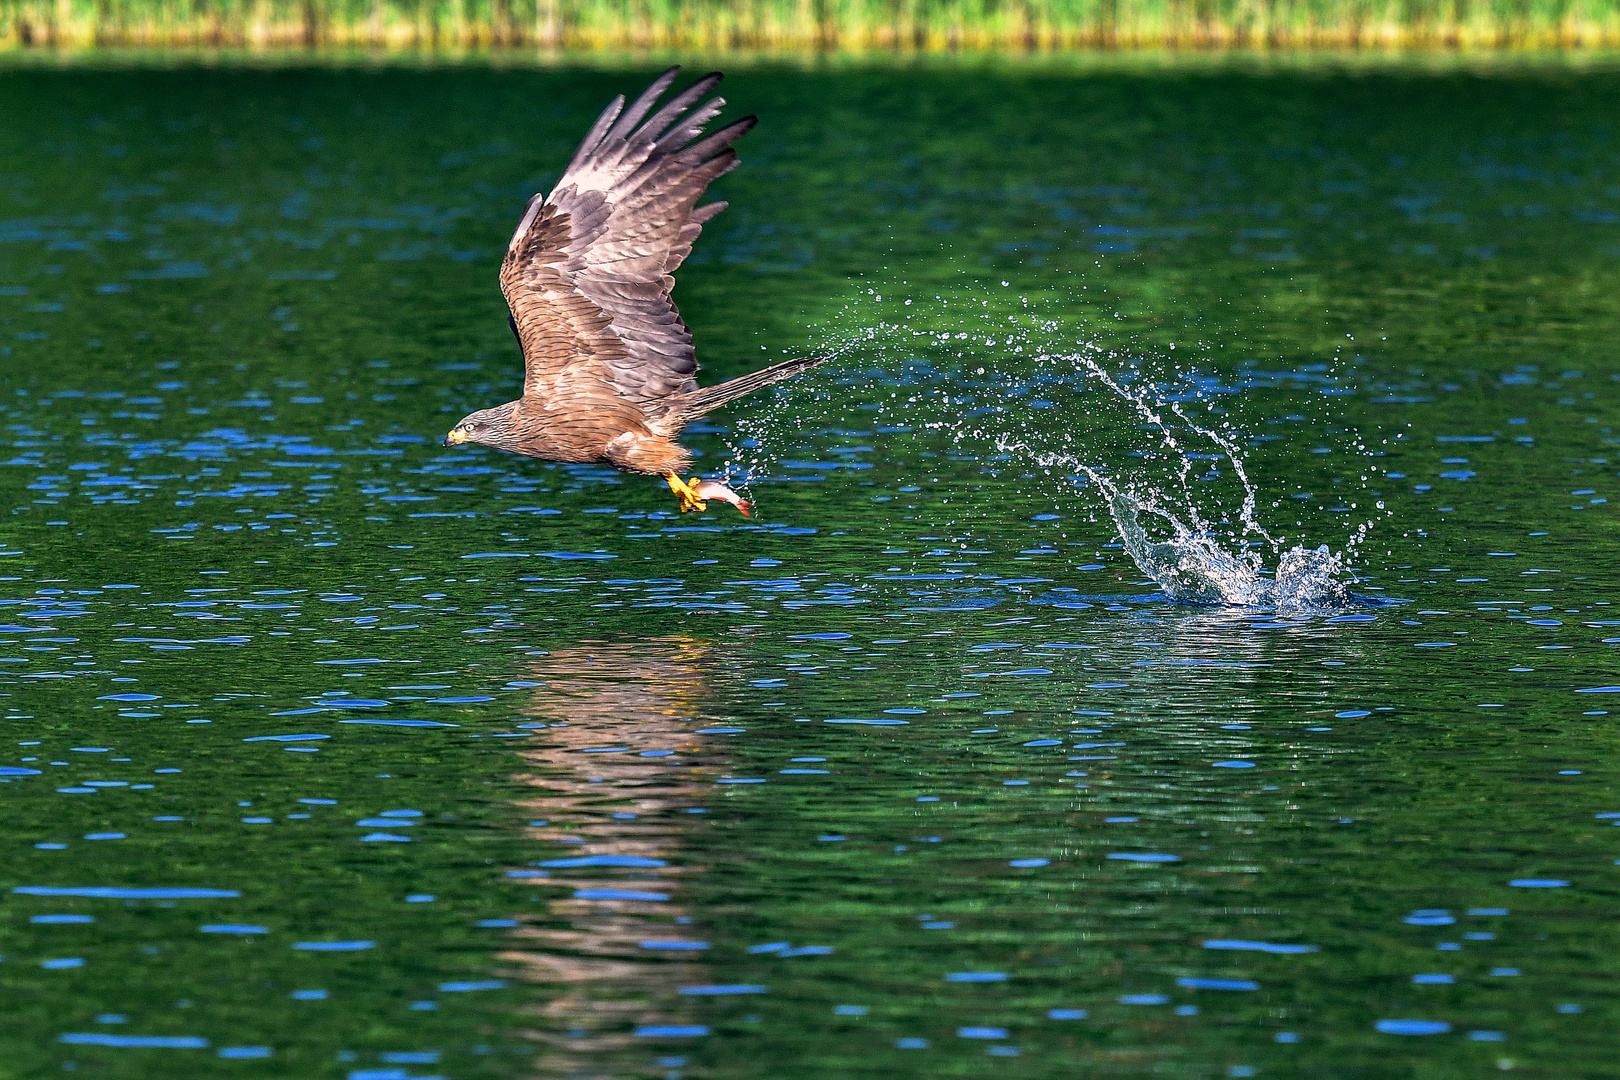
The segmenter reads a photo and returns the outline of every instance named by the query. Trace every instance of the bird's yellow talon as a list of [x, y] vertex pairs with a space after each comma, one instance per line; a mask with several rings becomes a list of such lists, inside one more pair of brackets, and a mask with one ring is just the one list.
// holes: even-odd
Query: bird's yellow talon
[[677, 475], [669, 474], [666, 478], [672, 491], [677, 495], [680, 501], [680, 511], [684, 513], [690, 511], [702, 512], [706, 511], [706, 502], [699, 497], [696, 486], [683, 481]]

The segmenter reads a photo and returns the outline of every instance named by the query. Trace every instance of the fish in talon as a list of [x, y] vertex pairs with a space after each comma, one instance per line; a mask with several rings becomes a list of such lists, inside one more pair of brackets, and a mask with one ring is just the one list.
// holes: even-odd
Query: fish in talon
[[745, 517], [750, 517], [751, 502], [743, 499], [729, 487], [713, 479], [701, 479], [694, 484], [697, 497], [704, 500], [714, 499], [730, 503]]

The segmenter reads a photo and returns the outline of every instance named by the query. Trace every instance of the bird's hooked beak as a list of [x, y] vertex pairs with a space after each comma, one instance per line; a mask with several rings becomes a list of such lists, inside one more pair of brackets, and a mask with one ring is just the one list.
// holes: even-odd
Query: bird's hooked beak
[[454, 428], [445, 437], [443, 441], [443, 446], [449, 448], [469, 441], [469, 435], [460, 428]]

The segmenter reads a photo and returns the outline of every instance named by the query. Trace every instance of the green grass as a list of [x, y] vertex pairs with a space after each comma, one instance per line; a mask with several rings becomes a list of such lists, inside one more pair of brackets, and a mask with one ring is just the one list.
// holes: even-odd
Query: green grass
[[907, 51], [1060, 49], [1078, 47], [1430, 47], [1509, 48], [1596, 47], [1620, 44], [1620, 0], [0, 0], [0, 47], [91, 47], [99, 45], [350, 46], [418, 49], [515, 46], [533, 48], [870, 49]]

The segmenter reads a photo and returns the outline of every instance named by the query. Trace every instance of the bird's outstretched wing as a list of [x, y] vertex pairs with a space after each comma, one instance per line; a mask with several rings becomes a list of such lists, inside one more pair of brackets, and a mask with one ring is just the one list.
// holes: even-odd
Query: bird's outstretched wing
[[703, 127], [725, 104], [717, 97], [692, 108], [721, 80], [718, 72], [701, 78], [648, 117], [680, 70], [671, 67], [626, 109], [622, 96], [614, 100], [595, 123], [549, 197], [532, 197], [511, 241], [501, 269], [501, 284], [525, 358], [525, 395], [547, 396], [564, 385], [605, 380], [617, 394], [636, 403], [650, 419], [661, 416], [667, 399], [696, 391], [697, 364], [691, 334], [672, 301], [673, 273], [689, 253], [704, 223], [726, 206], [724, 202], [695, 207], [709, 183], [737, 164], [731, 144], [756, 123], [750, 116], [701, 139]]

